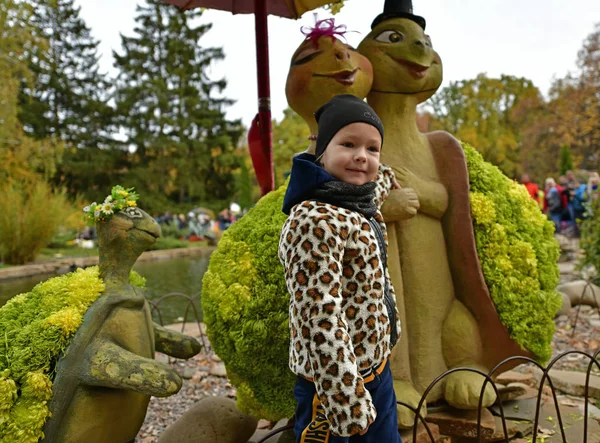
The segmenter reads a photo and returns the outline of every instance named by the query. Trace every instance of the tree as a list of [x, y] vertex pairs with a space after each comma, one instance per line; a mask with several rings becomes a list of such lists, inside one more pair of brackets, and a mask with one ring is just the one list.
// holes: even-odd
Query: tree
[[567, 145], [562, 145], [560, 153], [560, 163], [559, 174], [564, 175], [570, 170], [574, 169], [572, 156], [571, 151]]
[[480, 74], [475, 79], [452, 82], [433, 97], [431, 104], [433, 112], [433, 129], [444, 129], [463, 141], [471, 144], [482, 154], [484, 158], [498, 166], [509, 176], [515, 176], [522, 172], [520, 166], [520, 154], [522, 147], [522, 129], [533, 119], [533, 115], [521, 115], [519, 111], [524, 103], [532, 103], [536, 105], [542, 102], [541, 94], [529, 79], [503, 75], [499, 79], [489, 78], [484, 74]]
[[19, 89], [21, 85], [32, 81], [33, 77], [24, 56], [27, 49], [36, 46], [42, 47], [47, 43], [42, 39], [36, 37], [30, 25], [32, 10], [28, 4], [8, 0], [0, 3], [0, 165], [0, 182], [10, 185], [12, 181], [29, 182], [39, 179], [39, 174], [47, 178], [53, 175], [56, 169], [56, 162], [62, 150], [61, 144], [55, 140], [50, 139], [35, 141], [25, 136], [22, 125], [18, 118], [19, 106]]
[[293, 156], [306, 150], [310, 143], [308, 139], [310, 132], [309, 128], [305, 121], [296, 113], [290, 108], [284, 109], [284, 116], [280, 122], [274, 121], [272, 125], [273, 131], [272, 139], [273, 141], [273, 158], [276, 184], [282, 184], [285, 178], [289, 173], [291, 169]]
[[29, 45], [24, 55], [29, 64], [29, 68], [33, 75], [33, 81], [22, 85], [21, 92], [21, 109], [20, 118], [27, 134], [36, 139], [58, 137], [74, 147], [99, 147], [106, 146], [109, 140], [110, 127], [109, 122], [111, 110], [107, 103], [107, 93], [108, 83], [106, 77], [99, 72], [97, 49], [98, 42], [93, 39], [88, 28], [79, 16], [80, 9], [74, 6], [74, 0], [33, 0], [28, 3], [32, 9], [31, 20], [33, 35], [46, 41], [46, 45]]
[[135, 35], [131, 37], [122, 36], [122, 54], [114, 53], [115, 65], [118, 69], [116, 101], [118, 122], [127, 138], [126, 143], [133, 151], [131, 166], [132, 182], [143, 192], [152, 195], [165, 194], [177, 202], [196, 200], [228, 200], [235, 191], [234, 171], [239, 167], [236, 146], [243, 129], [239, 121], [227, 121], [223, 110], [233, 101], [223, 98], [216, 98], [213, 94], [222, 92], [226, 85], [225, 79], [211, 80], [206, 69], [214, 62], [224, 58], [222, 49], [203, 47], [199, 40], [212, 28], [210, 24], [192, 25], [191, 21], [203, 15], [201, 8], [183, 12], [158, 0], [148, 0], [145, 5], [137, 7]]

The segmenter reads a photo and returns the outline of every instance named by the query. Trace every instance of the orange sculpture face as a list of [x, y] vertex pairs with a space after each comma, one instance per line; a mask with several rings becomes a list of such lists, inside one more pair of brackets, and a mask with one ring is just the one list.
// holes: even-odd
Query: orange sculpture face
[[333, 97], [342, 94], [351, 94], [361, 98], [365, 98], [371, 87], [373, 80], [373, 70], [371, 64], [367, 58], [359, 53], [355, 49], [332, 36], [323, 36], [314, 42], [309, 39], [304, 41], [293, 55], [286, 85], [286, 97], [291, 108], [310, 124], [314, 119], [314, 112]]

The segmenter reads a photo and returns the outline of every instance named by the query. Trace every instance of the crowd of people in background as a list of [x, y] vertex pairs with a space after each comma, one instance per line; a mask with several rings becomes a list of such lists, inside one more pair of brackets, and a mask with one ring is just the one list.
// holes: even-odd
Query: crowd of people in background
[[161, 215], [156, 214], [152, 217], [162, 226], [171, 226], [176, 228], [181, 231], [187, 230], [188, 232], [184, 239], [193, 241], [198, 239], [213, 238], [215, 233], [224, 231], [230, 227], [233, 223], [247, 213], [247, 210], [241, 210], [237, 204], [233, 203], [231, 207], [224, 208], [216, 217], [212, 216], [212, 212], [201, 208], [190, 211], [187, 215], [182, 213], [178, 214], [173, 214], [167, 211]]
[[580, 222], [586, 218], [586, 204], [593, 199], [598, 198], [600, 194], [599, 186], [600, 178], [598, 172], [591, 172], [586, 180], [580, 178], [572, 171], [568, 171], [565, 175], [560, 176], [557, 183], [553, 177], [546, 178], [543, 189], [539, 189], [537, 184], [533, 183], [527, 174], [523, 174], [521, 182], [527, 189], [531, 197], [537, 201], [543, 211], [554, 224], [557, 233], [563, 233], [570, 236], [579, 236]]

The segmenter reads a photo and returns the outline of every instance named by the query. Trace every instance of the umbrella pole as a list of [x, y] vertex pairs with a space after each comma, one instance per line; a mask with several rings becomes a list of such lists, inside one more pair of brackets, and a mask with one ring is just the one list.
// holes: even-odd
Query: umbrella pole
[[267, 11], [266, 0], [255, 0], [255, 22], [256, 44], [257, 66], [258, 89], [259, 120], [261, 140], [264, 156], [268, 163], [269, 179], [268, 190], [274, 190], [273, 153], [272, 155], [271, 125], [270, 81], [269, 70], [268, 28], [267, 23]]

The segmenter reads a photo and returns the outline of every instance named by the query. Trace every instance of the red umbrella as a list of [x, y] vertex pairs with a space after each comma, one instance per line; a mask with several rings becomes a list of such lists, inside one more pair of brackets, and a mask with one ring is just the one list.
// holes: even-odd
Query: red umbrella
[[248, 136], [249, 148], [262, 195], [274, 189], [273, 161], [271, 135], [271, 116], [267, 18], [267, 14], [296, 19], [306, 12], [328, 4], [338, 3], [343, 0], [162, 0], [185, 10], [200, 7], [229, 11], [235, 14], [255, 13], [256, 45], [258, 82], [258, 100], [259, 110], [251, 125]]

